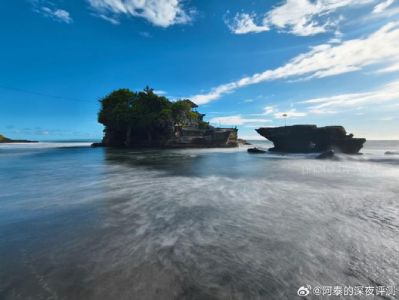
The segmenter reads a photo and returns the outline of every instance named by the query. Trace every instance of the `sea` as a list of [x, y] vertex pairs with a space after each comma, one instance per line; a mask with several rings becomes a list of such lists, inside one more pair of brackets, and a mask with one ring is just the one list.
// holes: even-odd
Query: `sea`
[[[45, 142], [34, 144], [1, 144], [0, 149], [0, 299], [69, 299], [73, 300], [178, 299], [399, 299], [399, 186], [399, 141], [367, 141], [361, 155], [338, 154], [334, 160], [319, 160], [312, 154], [247, 153], [247, 146], [231, 149], [132, 150], [91, 148], [90, 143], [74, 142]], [[264, 141], [252, 141], [257, 146], [266, 149], [272, 145]]]

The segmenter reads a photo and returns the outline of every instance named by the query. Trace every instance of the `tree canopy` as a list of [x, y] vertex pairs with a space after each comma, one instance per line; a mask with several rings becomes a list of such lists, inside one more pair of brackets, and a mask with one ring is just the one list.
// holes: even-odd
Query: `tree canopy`
[[197, 112], [192, 110], [196, 105], [187, 99], [181, 100], [173, 102], [162, 96], [156, 94], [153, 89], [146, 87], [143, 91], [135, 92], [128, 89], [120, 89], [112, 92], [100, 100], [101, 105], [101, 109], [98, 116], [98, 121], [105, 126], [106, 139], [109, 144], [119, 145], [146, 144], [162, 143], [163, 139], [168, 139], [173, 134], [174, 126], [179, 125], [183, 126], [193, 124], [204, 127], [209, 125], [202, 121], [202, 115]]

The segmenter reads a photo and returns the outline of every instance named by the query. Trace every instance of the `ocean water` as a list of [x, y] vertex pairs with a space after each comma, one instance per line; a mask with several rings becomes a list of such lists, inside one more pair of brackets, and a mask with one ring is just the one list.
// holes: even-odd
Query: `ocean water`
[[[399, 285], [399, 141], [369, 141], [363, 150], [363, 155], [338, 155], [339, 159], [332, 161], [316, 160], [313, 155], [247, 154], [245, 146], [238, 149], [166, 150], [114, 150], [89, 147], [89, 143], [47, 143], [0, 146], [0, 299], [250, 299], [301, 299], [297, 294], [299, 287], [310, 285], [311, 294], [305, 299], [399, 299], [399, 293], [380, 296], [318, 296], [314, 294], [315, 287], [356, 286], [370, 287]], [[254, 142], [259, 146], [269, 147], [267, 142]], [[392, 155], [384, 155], [385, 151], [398, 152]]]

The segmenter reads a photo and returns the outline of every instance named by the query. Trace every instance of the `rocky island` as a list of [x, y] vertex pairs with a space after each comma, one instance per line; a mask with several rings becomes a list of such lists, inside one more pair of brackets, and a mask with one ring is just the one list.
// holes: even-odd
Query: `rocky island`
[[196, 111], [197, 105], [188, 99], [172, 101], [163, 96], [159, 96], [151, 89], [147, 87], [142, 92], [135, 92], [125, 89], [116, 90], [100, 100], [101, 108], [98, 117], [98, 121], [105, 126], [103, 141], [92, 146], [126, 147], [151, 147], [174, 148], [196, 148], [219, 147], [238, 147], [237, 128], [215, 128], [203, 120], [204, 115]]
[[10, 139], [0, 134], [0, 143], [37, 143], [37, 141], [23, 140], [16, 140]]
[[359, 152], [366, 140], [363, 138], [354, 138], [352, 133], [348, 135], [344, 127], [340, 126], [334, 126], [318, 127], [315, 125], [292, 125], [294, 126], [274, 127], [270, 127], [255, 129], [262, 136], [273, 142], [274, 148], [268, 149], [271, 151], [281, 152], [300, 153], [323, 152], [331, 150], [349, 154], [354, 154]]

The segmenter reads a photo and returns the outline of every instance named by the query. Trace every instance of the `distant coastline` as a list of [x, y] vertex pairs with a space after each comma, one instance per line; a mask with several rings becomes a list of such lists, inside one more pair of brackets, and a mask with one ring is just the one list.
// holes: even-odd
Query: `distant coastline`
[[0, 134], [0, 143], [37, 143], [37, 141], [25, 140], [14, 140], [6, 137]]

